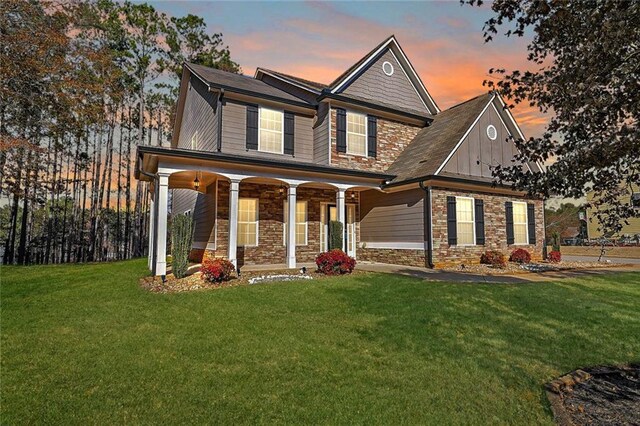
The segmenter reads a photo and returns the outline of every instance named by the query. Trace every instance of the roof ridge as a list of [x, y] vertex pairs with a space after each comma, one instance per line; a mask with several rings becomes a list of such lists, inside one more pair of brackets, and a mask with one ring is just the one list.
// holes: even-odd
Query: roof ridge
[[383, 41], [370, 50], [362, 57], [355, 63], [348, 68], [341, 74], [330, 83], [328, 87], [333, 88], [336, 84], [342, 80], [365, 61], [369, 56], [391, 40], [396, 37], [392, 34], [392, 35], [383, 40]]
[[326, 84], [304, 78], [281, 72], [276, 70], [270, 69], [263, 67], [257, 67], [256, 71], [261, 70], [265, 72], [273, 73], [284, 78], [292, 79], [300, 83], [305, 84], [314, 88], [315, 89], [320, 89], [328, 86]]
[[454, 105], [443, 111], [441, 113], [452, 110], [453, 109], [475, 100], [484, 96], [492, 95], [494, 93], [490, 92], [488, 92], [473, 97]]

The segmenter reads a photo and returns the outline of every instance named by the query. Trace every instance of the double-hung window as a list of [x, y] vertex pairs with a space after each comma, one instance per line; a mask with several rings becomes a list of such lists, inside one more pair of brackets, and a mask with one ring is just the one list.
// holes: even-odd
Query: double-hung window
[[528, 244], [528, 231], [527, 226], [528, 222], [527, 213], [527, 204], [524, 202], [512, 202], [513, 210], [513, 218], [514, 240], [514, 244]]
[[366, 156], [367, 154], [367, 116], [364, 114], [360, 114], [347, 111], [346, 116], [347, 127], [346, 132], [346, 150], [347, 154]]
[[467, 197], [456, 197], [456, 223], [457, 245], [475, 245], [475, 228], [474, 205], [474, 199]]
[[238, 208], [238, 229], [237, 242], [238, 246], [258, 246], [258, 199], [250, 198], [240, 198]]
[[284, 147], [284, 134], [283, 127], [284, 115], [283, 111], [260, 107], [259, 112], [259, 125], [258, 150], [261, 151], [282, 154]]
[[[296, 208], [295, 217], [296, 221], [295, 225], [296, 235], [296, 246], [307, 245], [308, 228], [307, 209], [307, 201], [296, 201]], [[288, 225], [288, 218], [289, 214], [288, 205], [288, 201], [284, 201], [284, 244], [287, 245]]]

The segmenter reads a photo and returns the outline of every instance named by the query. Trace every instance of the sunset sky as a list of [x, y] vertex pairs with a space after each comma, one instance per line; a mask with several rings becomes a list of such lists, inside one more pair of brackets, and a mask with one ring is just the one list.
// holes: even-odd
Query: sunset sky
[[[290, 2], [153, 2], [157, 9], [173, 16], [180, 16], [191, 13], [204, 17], [211, 32], [222, 32], [225, 43], [229, 45], [233, 59], [242, 66], [243, 73], [250, 75], [260, 66], [324, 83], [330, 82], [389, 35], [394, 34], [442, 110], [486, 91], [482, 84], [492, 66], [510, 69], [526, 67], [526, 49], [527, 39], [498, 37], [495, 41], [485, 45], [482, 35], [483, 22], [492, 14], [489, 9], [462, 5], [456, 0], [447, 2], [334, 2], [330, 3]], [[526, 136], [539, 136], [546, 121], [536, 110], [523, 105], [516, 107], [514, 113]]]

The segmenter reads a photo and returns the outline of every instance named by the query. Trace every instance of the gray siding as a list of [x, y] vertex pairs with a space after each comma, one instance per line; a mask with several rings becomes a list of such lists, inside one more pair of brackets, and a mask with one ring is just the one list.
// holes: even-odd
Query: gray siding
[[174, 189], [172, 199], [172, 216], [183, 214], [190, 209], [194, 220], [194, 243], [215, 243], [215, 209], [216, 183], [209, 185], [206, 194], [199, 193], [193, 190], [187, 189]]
[[[493, 107], [489, 106], [471, 130], [455, 153], [444, 167], [442, 171], [478, 177], [492, 178], [489, 165], [498, 165], [509, 166], [517, 152], [517, 148], [511, 140], [507, 141], [510, 134]], [[487, 135], [487, 128], [491, 124], [497, 129], [497, 138], [491, 142]]]
[[329, 104], [325, 102], [318, 105], [317, 119], [313, 131], [313, 153], [314, 163], [319, 164], [329, 164], [329, 127], [330, 121], [329, 108]]
[[217, 149], [218, 129], [218, 119], [216, 114], [217, 94], [208, 91], [207, 87], [198, 78], [191, 76], [189, 88], [186, 97], [177, 148], [192, 149], [192, 138], [197, 131], [197, 150], [204, 151], [213, 151]]
[[222, 108], [222, 152], [230, 154], [235, 154], [273, 159], [286, 159], [307, 162], [313, 162], [313, 118], [310, 116], [295, 115], [294, 134], [294, 155], [289, 155], [269, 153], [246, 149], [246, 106], [243, 104], [227, 101]]
[[424, 192], [420, 189], [414, 189], [400, 192], [387, 194], [375, 190], [371, 190], [361, 193], [360, 210], [360, 237], [362, 242], [424, 242], [424, 212], [423, 208], [424, 198]]
[[[385, 53], [379, 58], [354, 81], [348, 85], [346, 89], [342, 90], [343, 93], [367, 99], [374, 102], [379, 101], [383, 101], [388, 104], [394, 105], [402, 109], [406, 108], [427, 113], [429, 112], [424, 105], [421, 99], [415, 90], [412, 84], [405, 74], [402, 68], [388, 48]], [[394, 72], [391, 76], [387, 76], [383, 71], [382, 66], [384, 62], [390, 62], [394, 68]]]

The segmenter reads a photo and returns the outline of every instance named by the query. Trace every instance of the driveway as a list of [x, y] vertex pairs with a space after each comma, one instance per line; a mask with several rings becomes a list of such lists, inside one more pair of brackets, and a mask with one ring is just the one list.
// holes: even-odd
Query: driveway
[[[640, 258], [628, 258], [614, 257], [604, 256], [603, 261], [609, 263], [611, 263], [637, 265], [640, 270]], [[598, 256], [588, 256], [566, 255], [562, 255], [562, 259], [568, 261], [596, 262], [598, 261]]]

